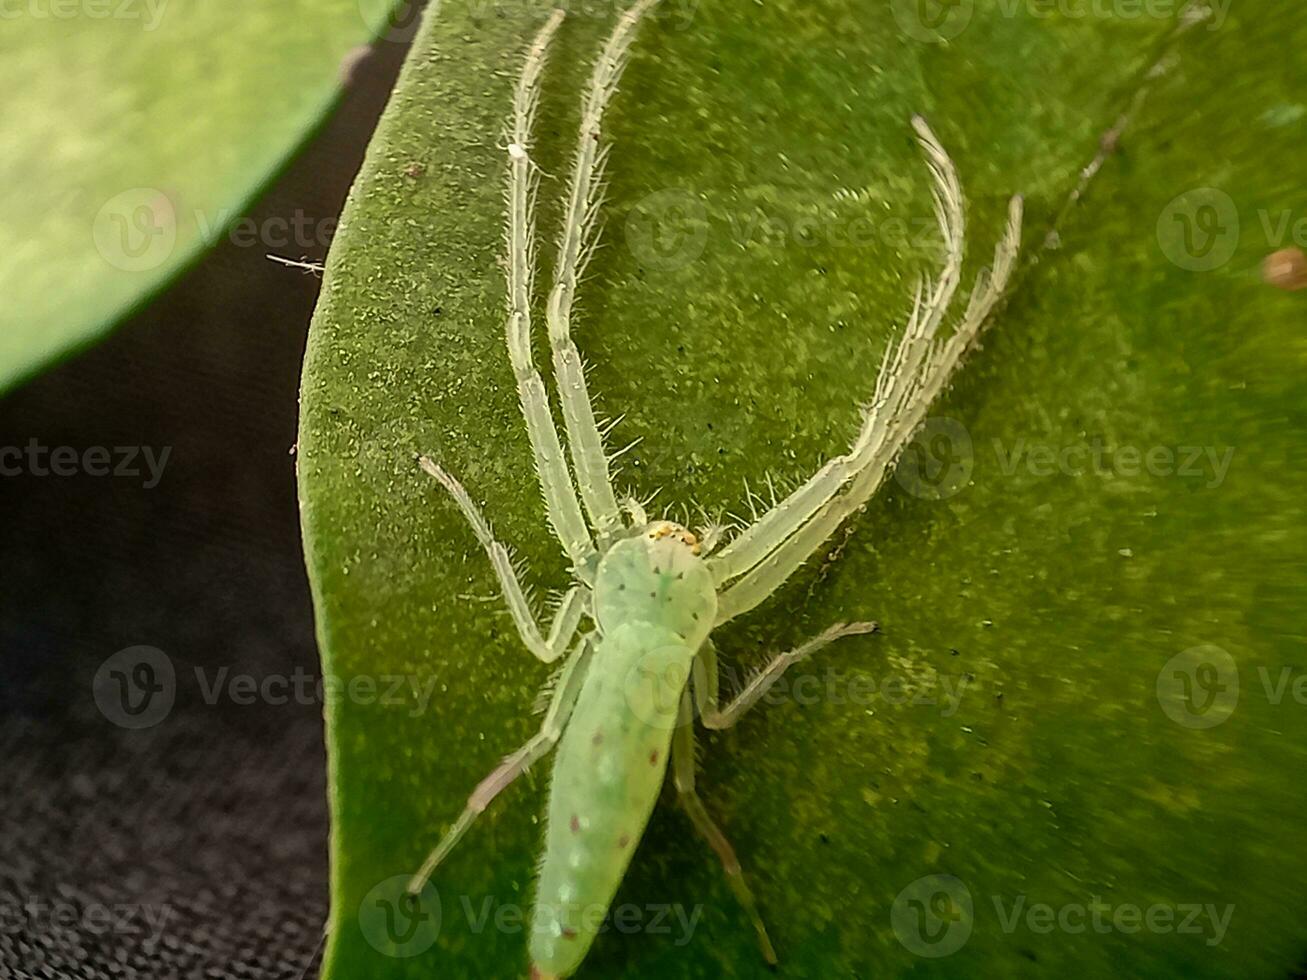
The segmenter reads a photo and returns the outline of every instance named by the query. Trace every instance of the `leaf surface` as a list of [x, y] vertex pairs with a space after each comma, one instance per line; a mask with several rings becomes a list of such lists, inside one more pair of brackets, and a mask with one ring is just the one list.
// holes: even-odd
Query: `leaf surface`
[[[885, 347], [905, 317], [914, 280], [939, 262], [927, 178], [907, 120], [924, 112], [957, 162], [969, 203], [967, 283], [992, 252], [1009, 192], [1027, 195], [1026, 257], [1009, 301], [918, 444], [866, 512], [775, 599], [717, 637], [729, 677], [839, 620], [878, 619], [883, 634], [846, 640], [803, 667], [732, 732], [705, 738], [699, 790], [741, 855], [789, 976], [1285, 976], [1302, 956], [1307, 931], [1293, 909], [1307, 870], [1301, 847], [1306, 711], [1291, 686], [1307, 669], [1301, 614], [1304, 568], [1302, 295], [1267, 286], [1259, 273], [1284, 213], [1298, 221], [1306, 27], [1287, 1], [1221, 12], [1183, 33], [1171, 17], [981, 2], [933, 10], [929, 28], [907, 3], [785, 2], [664, 7], [644, 27], [606, 129], [613, 142], [605, 240], [582, 289], [575, 329], [601, 413], [621, 416], [611, 447], [642, 439], [624, 459], [623, 482], [666, 505], [748, 514], [742, 484], [794, 483], [848, 444]], [[300, 470], [304, 525], [327, 674], [379, 683], [332, 698], [328, 711], [333, 817], [333, 923], [326, 977], [522, 976], [548, 764], [505, 793], [436, 875], [440, 915], [406, 945], [383, 931], [389, 881], [416, 869], [481, 777], [539, 726], [529, 708], [547, 672], [520, 646], [471, 531], [413, 458], [429, 453], [459, 475], [544, 590], [568, 583], [559, 549], [547, 529], [503, 342], [502, 131], [521, 58], [544, 13], [449, 4], [425, 27], [355, 187], [326, 275], [304, 375]], [[759, 977], [755, 941], [714, 860], [669, 796], [655, 814], [616, 902], [629, 911], [595, 946], [582, 977]], [[600, 4], [569, 16], [555, 45], [538, 126], [542, 234], [553, 240], [584, 76], [614, 13]], [[1130, 123], [1072, 205], [1066, 202], [1122, 116]]]
[[[0, 17], [0, 187], [0, 291], [6, 299], [0, 317], [0, 389], [6, 388], [99, 337], [178, 274], [237, 220], [244, 205], [271, 177], [332, 106], [361, 47], [376, 34], [398, 40], [403, 34], [401, 20], [387, 21], [391, 0], [286, 0], [274, 4], [253, 0], [25, 0], [8, 4]], [[315, 222], [304, 234], [318, 235], [323, 216], [304, 216]]]

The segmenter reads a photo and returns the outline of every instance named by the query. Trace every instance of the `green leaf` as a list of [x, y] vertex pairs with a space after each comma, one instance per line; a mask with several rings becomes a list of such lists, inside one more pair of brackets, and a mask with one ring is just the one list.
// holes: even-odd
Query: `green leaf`
[[[1262, 282], [1260, 260], [1300, 234], [1306, 26], [1289, 0], [1218, 12], [1184, 33], [1155, 5], [802, 3], [679, 5], [670, 0], [644, 28], [606, 129], [613, 141], [605, 241], [581, 292], [577, 334], [602, 413], [624, 415], [611, 444], [643, 439], [625, 458], [624, 479], [662, 504], [746, 512], [741, 481], [796, 480], [845, 447], [917, 277], [938, 263], [926, 175], [907, 120], [924, 112], [957, 162], [969, 202], [969, 278], [991, 254], [1009, 192], [1027, 194], [1026, 258], [1009, 302], [899, 472], [829, 553], [717, 644], [736, 674], [838, 620], [877, 618], [884, 634], [848, 640], [794, 671], [782, 693], [730, 732], [705, 739], [699, 790], [741, 855], [789, 976], [1286, 976], [1307, 946], [1301, 917], [1307, 664], [1300, 605], [1306, 581], [1302, 297]], [[333, 918], [326, 977], [521, 976], [548, 765], [506, 792], [436, 875], [440, 914], [397, 946], [381, 931], [389, 878], [413, 872], [484, 774], [537, 728], [529, 706], [546, 673], [518, 643], [472, 533], [413, 457], [430, 453], [460, 476], [544, 589], [567, 584], [560, 553], [546, 526], [502, 338], [502, 127], [523, 53], [544, 11], [490, 15], [452, 1], [425, 28], [357, 182], [327, 271], [304, 376], [300, 469], [305, 533], [326, 673], [337, 681], [328, 709], [333, 819]], [[596, 977], [760, 977], [764, 968], [714, 858], [669, 797], [656, 812], [618, 897], [637, 931], [602, 935], [581, 974]], [[612, 21], [592, 7], [567, 19], [554, 50], [540, 116], [541, 230], [552, 239], [585, 70]], [[658, 924], [649, 906], [702, 914], [688, 934], [675, 915]], [[1108, 150], [1076, 201], [1064, 206], [1103, 144]], [[1127, 114], [1125, 134], [1101, 140]]]
[[[0, 163], [0, 285], [0, 390], [8, 387], [100, 336], [167, 283], [226, 231], [246, 203], [273, 175], [333, 104], [358, 48], [385, 27], [392, 0], [288, 0], [272, 4], [257, 0], [14, 0], [0, 14], [0, 130], [5, 136]], [[404, 32], [397, 19], [384, 36], [397, 39]]]

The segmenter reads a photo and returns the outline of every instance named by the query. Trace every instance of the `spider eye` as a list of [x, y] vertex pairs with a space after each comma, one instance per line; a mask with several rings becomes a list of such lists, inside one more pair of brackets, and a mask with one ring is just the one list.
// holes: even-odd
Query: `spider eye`
[[669, 521], [660, 521], [650, 526], [647, 531], [647, 538], [652, 541], [660, 541], [666, 538], [671, 537], [690, 548], [694, 554], [698, 555], [701, 549], [698, 537], [692, 532], [680, 525]]

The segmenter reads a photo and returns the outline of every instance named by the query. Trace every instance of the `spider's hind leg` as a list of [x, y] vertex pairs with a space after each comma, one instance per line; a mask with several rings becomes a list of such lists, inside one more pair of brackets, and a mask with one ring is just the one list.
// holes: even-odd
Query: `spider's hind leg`
[[715, 649], [710, 640], [706, 641], [697, 655], [691, 688], [682, 693], [678, 726], [673, 736], [672, 753], [673, 777], [680, 801], [698, 832], [704, 837], [721, 861], [728, 883], [753, 924], [764, 957], [771, 966], [778, 964], [775, 951], [733, 847], [707, 811], [696, 791], [696, 764], [693, 719], [697, 710], [707, 728], [723, 729], [731, 726], [760, 699], [787, 668], [842, 637], [873, 632], [878, 628], [874, 623], [838, 624], [792, 651], [778, 656], [724, 709], [719, 707], [719, 680]]
[[411, 894], [419, 892], [444, 858], [448, 855], [498, 794], [529, 769], [531, 765], [550, 751], [558, 741], [578, 697], [591, 661], [593, 646], [591, 634], [582, 637], [558, 678], [539, 732], [508, 757], [476, 787], [462, 813], [410, 881], [408, 889]]
[[727, 877], [727, 881], [752, 923], [764, 958], [769, 965], [775, 966], [778, 961], [766, 928], [732, 846], [704, 806], [695, 788], [695, 737], [693, 727], [693, 710], [690, 696], [687, 691], [682, 696], [678, 726], [673, 736], [672, 753], [673, 779], [681, 803], [696, 829], [705, 839], [719, 858]]

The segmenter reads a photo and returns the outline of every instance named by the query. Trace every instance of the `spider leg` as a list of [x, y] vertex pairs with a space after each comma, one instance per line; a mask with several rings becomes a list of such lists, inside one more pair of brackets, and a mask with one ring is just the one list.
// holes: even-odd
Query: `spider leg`
[[673, 736], [672, 753], [673, 779], [681, 804], [697, 830], [705, 839], [721, 861], [729, 885], [744, 909], [754, 927], [764, 958], [769, 965], [776, 965], [777, 958], [755, 900], [732, 846], [720, 828], [708, 813], [696, 791], [695, 736], [692, 721], [692, 708], [688, 692], [682, 694], [678, 726]]
[[705, 643], [697, 655], [702, 661], [693, 676], [700, 717], [707, 729], [722, 730], [732, 727], [744, 714], [758, 703], [787, 669], [843, 637], [873, 633], [879, 628], [875, 622], [837, 623], [816, 637], [787, 652], [776, 656], [723, 708], [719, 706], [719, 677], [716, 660], [716, 652], [711, 643]]
[[735, 538], [709, 563], [716, 581], [720, 584], [749, 570], [808, 520], [854, 476], [873, 461], [884, 447], [885, 437], [895, 414], [901, 412], [912, 391], [924, 357], [960, 282], [964, 250], [965, 228], [961, 187], [954, 165], [923, 119], [913, 120], [934, 181], [933, 191], [936, 215], [946, 250], [943, 270], [933, 287], [918, 286], [911, 315], [900, 343], [887, 349], [870, 406], [866, 412], [859, 434], [849, 452], [826, 463], [810, 480]]
[[851, 451], [827, 463], [809, 481], [769, 511], [707, 562], [718, 585], [737, 579], [720, 597], [718, 624], [749, 610], [773, 593], [848, 516], [861, 508], [878, 488], [895, 461], [925, 419], [930, 406], [943, 391], [1005, 289], [1019, 249], [1022, 209], [1021, 197], [1011, 199], [1006, 232], [996, 248], [993, 267], [980, 276], [958, 328], [945, 340], [936, 339], [937, 329], [950, 304], [960, 277], [964, 234], [961, 193], [953, 165], [923, 120], [914, 121], [935, 181], [936, 208], [947, 251], [944, 270], [937, 285], [919, 290], [903, 339], [887, 351], [863, 425]]
[[533, 41], [515, 91], [509, 130], [507, 187], [506, 268], [509, 310], [506, 325], [506, 341], [549, 520], [574, 568], [581, 570], [591, 565], [595, 551], [550, 410], [543, 381], [533, 361], [531, 346], [530, 300], [534, 268], [534, 208], [538, 179], [529, 154], [532, 127], [540, 91], [540, 81], [549, 45], [563, 17], [563, 10], [555, 10]]
[[991, 310], [1000, 297], [1015, 263], [1021, 226], [1022, 202], [1018, 196], [1011, 200], [1006, 234], [997, 247], [993, 271], [981, 281], [958, 328], [945, 342], [934, 344], [924, 364], [912, 398], [902, 412], [888, 421], [882, 450], [850, 482], [846, 490], [823, 503], [804, 524], [788, 537], [771, 536], [769, 543], [774, 547], [766, 557], [719, 596], [717, 624], [723, 623], [754, 608], [776, 591], [846, 519], [862, 509], [884, 480], [898, 456], [924, 421], [933, 402], [940, 396], [966, 353], [973, 345]]
[[607, 152], [599, 143], [603, 114], [620, 81], [640, 19], [658, 0], [640, 0], [622, 15], [594, 66], [584, 103], [553, 287], [548, 300], [546, 315], [555, 371], [571, 455], [582, 501], [600, 540], [600, 547], [622, 528], [622, 519], [601, 434], [596, 421], [580, 355], [570, 333], [570, 321], [578, 279], [596, 242], [595, 227], [602, 196], [602, 174]]
[[537, 658], [546, 663], [552, 663], [563, 653], [575, 634], [586, 606], [586, 594], [579, 585], [569, 589], [556, 612], [547, 636], [542, 633], [514, 569], [507, 548], [494, 538], [490, 526], [459, 482], [429, 458], [421, 457], [418, 463], [424, 471], [436, 478], [455, 500], [489, 557], [500, 583], [502, 593], [523, 643]]
[[530, 768], [533, 763], [549, 752], [558, 741], [578, 697], [591, 662], [593, 647], [591, 634], [581, 638], [559, 677], [539, 732], [508, 757], [476, 787], [462, 813], [410, 881], [408, 891], [415, 894], [420, 891], [435, 870], [499, 793]]

